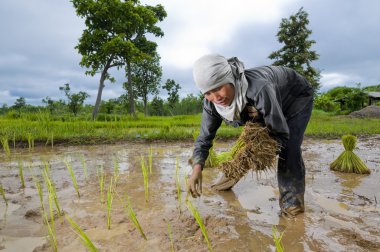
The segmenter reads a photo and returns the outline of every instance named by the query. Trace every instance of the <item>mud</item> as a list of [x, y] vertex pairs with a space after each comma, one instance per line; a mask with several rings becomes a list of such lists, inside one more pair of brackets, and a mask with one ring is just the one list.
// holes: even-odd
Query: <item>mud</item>
[[[182, 192], [182, 197], [186, 198], [185, 179], [191, 169], [187, 162], [192, 150], [192, 143], [188, 142], [177, 143], [127, 144], [95, 146], [56, 147], [52, 149], [39, 147], [30, 152], [24, 149], [13, 150], [10, 158], [0, 153], [0, 177], [8, 202], [8, 208], [0, 197], [0, 251], [52, 251], [41, 214], [39, 199], [31, 174], [31, 170], [42, 182], [41, 172], [44, 160], [50, 163], [51, 175], [56, 186], [59, 202], [65, 213], [77, 222], [101, 251], [169, 251], [171, 242], [167, 228], [170, 223], [174, 251], [208, 251], [200, 229], [184, 204], [178, 207], [175, 179], [175, 170], [177, 159], [179, 164]], [[217, 169], [205, 169], [203, 173], [203, 193], [201, 198], [191, 200], [202, 216], [214, 251], [275, 251], [272, 235], [272, 225], [284, 232], [282, 241], [285, 251], [380, 251], [380, 136], [359, 140], [355, 152], [373, 172], [369, 175], [345, 174], [330, 171], [329, 164], [344, 150], [340, 140], [324, 140], [306, 139], [302, 147], [307, 171], [306, 177], [305, 212], [294, 219], [286, 219], [279, 216], [277, 180], [275, 170], [260, 174], [249, 174], [227, 192], [215, 192], [210, 189], [210, 185], [217, 181], [221, 175]], [[116, 160], [121, 168], [111, 213], [111, 229], [107, 230], [106, 213], [106, 203], [101, 202], [97, 169], [103, 163], [106, 174], [106, 189], [113, 173]], [[65, 219], [56, 215], [55, 222], [59, 251], [87, 251]], [[150, 145], [153, 151], [153, 161], [152, 172], [149, 176], [149, 199], [146, 203], [144, 197], [143, 177], [141, 171], [141, 156], [145, 156], [147, 164]], [[129, 219], [123, 206], [125, 194], [129, 195], [134, 210], [147, 237], [145, 241]], [[76, 194], [68, 171], [63, 161], [64, 157], [71, 162], [79, 185], [80, 199]], [[22, 189], [18, 170], [19, 160], [23, 164], [26, 188]], [[233, 142], [217, 143], [216, 151], [225, 151]], [[85, 180], [81, 158], [83, 154], [89, 178]], [[46, 189], [44, 189], [45, 207], [48, 207]]]

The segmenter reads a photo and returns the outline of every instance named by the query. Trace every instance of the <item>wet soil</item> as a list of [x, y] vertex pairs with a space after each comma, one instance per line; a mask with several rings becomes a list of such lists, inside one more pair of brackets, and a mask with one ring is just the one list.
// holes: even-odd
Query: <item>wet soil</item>
[[[74, 219], [101, 251], [167, 251], [171, 249], [171, 240], [175, 251], [208, 251], [200, 229], [184, 203], [178, 206], [176, 183], [176, 163], [178, 159], [183, 200], [186, 196], [185, 176], [192, 170], [187, 161], [192, 151], [192, 142], [178, 142], [176, 143], [129, 144], [43, 148], [39, 147], [31, 151], [24, 149], [13, 150], [10, 158], [0, 153], [0, 178], [8, 203], [7, 208], [0, 195], [0, 251], [33, 251], [37, 252], [52, 251], [42, 217], [40, 203], [31, 172], [42, 182], [41, 172], [45, 161], [49, 162], [51, 176], [56, 186], [59, 203], [67, 215]], [[277, 179], [275, 170], [260, 174], [248, 174], [229, 192], [214, 192], [209, 187], [220, 178], [221, 174], [217, 169], [205, 169], [203, 173], [203, 193], [201, 198], [190, 199], [199, 212], [205, 224], [213, 251], [275, 251], [271, 227], [276, 226], [283, 234], [282, 242], [286, 251], [380, 251], [380, 136], [359, 140], [355, 152], [373, 172], [369, 175], [346, 174], [330, 171], [329, 164], [344, 150], [340, 140], [326, 140], [306, 139], [302, 147], [307, 172], [306, 176], [305, 213], [293, 219], [287, 219], [279, 216]], [[56, 214], [55, 223], [59, 251], [87, 251], [66, 220]], [[105, 202], [101, 200], [97, 171], [102, 164], [106, 174], [105, 191], [108, 186], [117, 162], [120, 170], [111, 212], [111, 229], [107, 228], [107, 210]], [[141, 160], [142, 155], [147, 165], [150, 146], [153, 151], [152, 172], [149, 176], [149, 199], [145, 202]], [[129, 197], [133, 208], [147, 238], [143, 239], [138, 230], [129, 219], [124, 207], [126, 193]], [[64, 162], [64, 158], [72, 164], [79, 185], [80, 199], [76, 195], [70, 175]], [[20, 161], [23, 166], [26, 187], [22, 189], [18, 170]], [[216, 143], [216, 151], [225, 151], [233, 142]], [[83, 157], [88, 171], [88, 179], [84, 178]], [[45, 208], [48, 208], [47, 193], [44, 187]], [[168, 230], [168, 223], [171, 228], [171, 239]]]

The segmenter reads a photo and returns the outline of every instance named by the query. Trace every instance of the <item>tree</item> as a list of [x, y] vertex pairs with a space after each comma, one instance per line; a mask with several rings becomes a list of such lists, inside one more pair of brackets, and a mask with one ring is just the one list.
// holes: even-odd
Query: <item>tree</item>
[[18, 111], [18, 112], [20, 116], [21, 110], [21, 109], [26, 107], [26, 102], [24, 97], [20, 97], [17, 99], [16, 100], [13, 106], [12, 107]]
[[169, 96], [168, 99], [169, 107], [173, 109], [175, 105], [179, 100], [179, 96], [178, 93], [179, 89], [181, 89], [180, 85], [175, 82], [175, 81], [171, 79], [167, 79], [166, 83], [163, 86], [164, 89], [167, 90]]
[[313, 32], [306, 27], [309, 23], [308, 17], [308, 13], [301, 8], [296, 14], [289, 17], [289, 19], [283, 18], [280, 24], [279, 30], [277, 34], [278, 42], [286, 44], [279, 50], [271, 53], [268, 58], [276, 60], [272, 65], [279, 65], [286, 66], [295, 70], [306, 77], [313, 87], [316, 94], [320, 87], [319, 79], [320, 81], [320, 71], [311, 66], [311, 62], [318, 59], [319, 55], [314, 51], [309, 49], [315, 42], [314, 40], [310, 40], [309, 37]]
[[160, 58], [157, 54], [156, 56], [150, 59], [145, 59], [139, 62], [132, 64], [132, 79], [136, 92], [136, 97], [141, 97], [144, 105], [144, 114], [147, 115], [148, 111], [147, 105], [148, 99], [149, 94], [157, 95], [158, 93], [159, 83], [161, 79], [162, 73], [162, 69], [159, 62]]
[[154, 115], [162, 116], [165, 115], [164, 106], [164, 102], [160, 97], [156, 95], [152, 100], [151, 105], [151, 114]]
[[87, 29], [84, 30], [82, 35], [76, 48], [82, 56], [80, 65], [91, 69], [85, 73], [94, 76], [99, 70], [101, 73], [97, 97], [93, 112], [93, 119], [95, 119], [100, 105], [105, 80], [109, 80], [114, 83], [114, 79], [107, 71], [113, 67], [121, 68], [126, 66], [129, 87], [128, 88], [130, 96], [130, 113], [134, 113], [133, 93], [131, 75], [131, 64], [155, 54], [157, 43], [150, 41], [145, 37], [148, 32], [156, 37], [164, 35], [161, 29], [155, 25], [158, 21], [162, 21], [166, 17], [166, 13], [162, 5], [151, 6], [145, 5], [141, 5], [138, 0], [72, 0], [78, 16], [84, 18]]
[[66, 83], [64, 87], [59, 87], [60, 90], [63, 91], [68, 99], [68, 107], [71, 112], [76, 116], [79, 111], [83, 105], [84, 102], [87, 97], [88, 99], [89, 95], [85, 92], [81, 91], [78, 93], [70, 93], [70, 87], [68, 83]]

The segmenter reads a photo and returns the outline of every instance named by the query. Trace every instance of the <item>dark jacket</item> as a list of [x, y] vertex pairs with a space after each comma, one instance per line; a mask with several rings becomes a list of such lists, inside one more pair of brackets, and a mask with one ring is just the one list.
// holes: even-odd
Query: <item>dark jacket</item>
[[[284, 147], [289, 136], [289, 131], [287, 121], [302, 111], [306, 104], [313, 100], [313, 89], [306, 79], [293, 70], [289, 68], [277, 66], [265, 66], [245, 70], [245, 75], [248, 82], [248, 87], [246, 95], [247, 103], [245, 108], [240, 115], [240, 120], [236, 121], [229, 121], [220, 116], [216, 110], [213, 103], [204, 99], [200, 134], [197, 138], [194, 145], [193, 160], [193, 164], [199, 164], [203, 167], [206, 160], [214, 138], [218, 129], [223, 121], [227, 124], [236, 127], [243, 125], [248, 121], [258, 122], [268, 127], [273, 137]], [[248, 106], [254, 107], [258, 112], [258, 117], [250, 118], [247, 111]]]

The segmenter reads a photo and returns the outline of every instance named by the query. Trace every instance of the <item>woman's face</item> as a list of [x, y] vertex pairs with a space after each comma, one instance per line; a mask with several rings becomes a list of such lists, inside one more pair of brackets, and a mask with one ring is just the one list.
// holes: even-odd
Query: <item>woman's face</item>
[[234, 86], [232, 84], [228, 83], [207, 92], [204, 95], [207, 100], [215, 104], [220, 105], [225, 107], [230, 106], [234, 98], [235, 94]]

